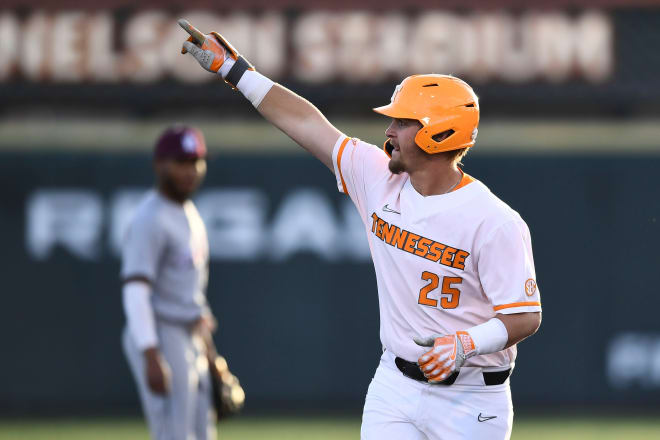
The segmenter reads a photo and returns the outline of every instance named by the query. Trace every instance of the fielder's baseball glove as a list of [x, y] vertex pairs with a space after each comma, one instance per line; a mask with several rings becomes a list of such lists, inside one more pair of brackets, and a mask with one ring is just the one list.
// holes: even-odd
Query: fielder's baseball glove
[[245, 394], [239, 382], [238, 378], [229, 371], [227, 362], [224, 357], [220, 355], [216, 355], [214, 359], [209, 363], [209, 367], [213, 391], [213, 398], [218, 420], [220, 420], [237, 413], [242, 409], [245, 399]]

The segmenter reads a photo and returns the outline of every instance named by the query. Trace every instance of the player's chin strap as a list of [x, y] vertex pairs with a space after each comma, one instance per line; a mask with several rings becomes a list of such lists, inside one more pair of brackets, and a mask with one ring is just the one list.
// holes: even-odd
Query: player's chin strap
[[385, 152], [387, 156], [391, 158], [393, 149], [394, 148], [391, 143], [390, 140], [391, 139], [389, 139], [385, 141], [383, 145], [383, 149]]

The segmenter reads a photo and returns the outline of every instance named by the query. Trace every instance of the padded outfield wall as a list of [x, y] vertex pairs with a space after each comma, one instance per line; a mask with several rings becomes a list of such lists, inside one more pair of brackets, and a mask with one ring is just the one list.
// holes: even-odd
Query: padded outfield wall
[[[349, 199], [337, 192], [333, 176], [320, 164], [305, 155], [234, 155], [211, 157], [208, 177], [196, 200], [209, 228], [212, 257], [208, 298], [221, 324], [216, 340], [247, 391], [247, 411], [290, 410], [359, 410], [380, 354], [376, 284], [363, 229]], [[656, 155], [483, 155], [466, 158], [466, 171], [487, 183], [495, 193], [521, 213], [531, 230], [545, 317], [539, 334], [521, 345], [512, 384], [518, 409], [561, 404], [660, 407], [660, 326], [658, 322], [660, 271], [659, 180], [660, 158]], [[0, 155], [1, 188], [0, 229], [3, 235], [0, 261], [4, 277], [0, 343], [2, 347], [0, 409], [3, 414], [137, 411], [139, 402], [120, 348], [120, 334], [124, 321], [121, 308], [117, 244], [132, 206], [152, 182], [149, 157], [145, 154], [5, 152]]]

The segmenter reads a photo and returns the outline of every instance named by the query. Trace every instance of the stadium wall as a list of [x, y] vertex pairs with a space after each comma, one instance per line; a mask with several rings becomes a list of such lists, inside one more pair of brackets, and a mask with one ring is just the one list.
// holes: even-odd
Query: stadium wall
[[[210, 302], [221, 324], [215, 339], [247, 391], [247, 411], [320, 409], [359, 411], [380, 353], [376, 283], [363, 228], [348, 199], [337, 192], [333, 176], [320, 164], [304, 155], [233, 155], [211, 157], [208, 178], [197, 200], [211, 237]], [[658, 169], [660, 162], [658, 155], [485, 155], [466, 158], [466, 171], [489, 185], [493, 192], [521, 213], [530, 226], [544, 310], [543, 324], [538, 334], [521, 345], [512, 384], [516, 404], [526, 408], [563, 404], [660, 406], [660, 333], [657, 316], [660, 282]], [[138, 411], [136, 392], [119, 345], [124, 320], [121, 308], [117, 247], [131, 209], [153, 180], [148, 154], [1, 152], [0, 179], [3, 189], [0, 224], [3, 235], [0, 263], [4, 270], [3, 318], [0, 322], [1, 365], [0, 414], [18, 414]]]

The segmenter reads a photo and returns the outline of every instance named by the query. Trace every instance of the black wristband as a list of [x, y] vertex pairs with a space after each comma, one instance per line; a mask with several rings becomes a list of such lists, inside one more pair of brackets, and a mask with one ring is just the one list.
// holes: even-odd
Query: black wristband
[[246, 70], [254, 68], [241, 56], [239, 56], [232, 67], [229, 71], [224, 79], [227, 82], [234, 87], [236, 87]]

